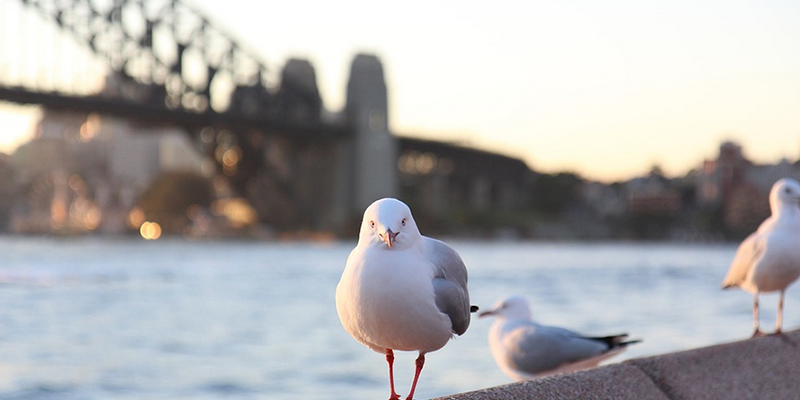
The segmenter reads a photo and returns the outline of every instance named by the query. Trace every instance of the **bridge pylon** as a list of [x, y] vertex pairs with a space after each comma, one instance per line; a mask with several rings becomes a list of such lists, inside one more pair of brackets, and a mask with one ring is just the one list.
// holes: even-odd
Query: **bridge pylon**
[[340, 156], [338, 168], [339, 176], [350, 177], [336, 180], [342, 184], [337, 185], [337, 216], [358, 219], [365, 208], [375, 200], [384, 197], [396, 197], [399, 191], [397, 162], [398, 158], [398, 142], [389, 129], [387, 91], [382, 64], [376, 55], [358, 54], [352, 61], [347, 90], [345, 113], [347, 124], [351, 130], [351, 135], [341, 143], [339, 152]]

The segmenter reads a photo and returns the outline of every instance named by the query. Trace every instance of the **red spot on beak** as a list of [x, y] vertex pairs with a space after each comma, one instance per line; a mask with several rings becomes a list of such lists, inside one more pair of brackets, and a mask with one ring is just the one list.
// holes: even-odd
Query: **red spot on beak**
[[392, 248], [394, 242], [397, 235], [397, 233], [394, 233], [391, 229], [387, 229], [386, 233], [380, 235], [381, 239], [385, 242], [390, 249]]

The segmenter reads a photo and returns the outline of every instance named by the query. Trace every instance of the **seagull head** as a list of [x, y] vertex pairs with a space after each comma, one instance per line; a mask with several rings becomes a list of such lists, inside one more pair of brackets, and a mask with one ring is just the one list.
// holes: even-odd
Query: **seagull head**
[[770, 205], [773, 212], [775, 212], [783, 205], [788, 205], [800, 207], [800, 183], [794, 179], [788, 178], [783, 178], [774, 183], [770, 193]]
[[523, 296], [517, 295], [513, 295], [498, 301], [494, 304], [492, 309], [480, 313], [479, 318], [490, 316], [494, 316], [499, 318], [512, 319], [531, 319], [531, 312], [527, 301]]
[[383, 245], [387, 249], [401, 249], [409, 247], [417, 241], [421, 236], [410, 209], [406, 204], [399, 200], [392, 198], [386, 198], [375, 201], [367, 208], [363, 217], [359, 238], [359, 244], [364, 243]]

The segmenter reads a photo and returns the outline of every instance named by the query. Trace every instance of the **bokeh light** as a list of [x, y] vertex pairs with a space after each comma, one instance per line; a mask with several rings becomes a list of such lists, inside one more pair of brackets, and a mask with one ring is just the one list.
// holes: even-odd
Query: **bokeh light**
[[145, 221], [139, 228], [140, 234], [144, 239], [149, 240], [156, 240], [160, 238], [162, 233], [161, 226], [156, 222]]

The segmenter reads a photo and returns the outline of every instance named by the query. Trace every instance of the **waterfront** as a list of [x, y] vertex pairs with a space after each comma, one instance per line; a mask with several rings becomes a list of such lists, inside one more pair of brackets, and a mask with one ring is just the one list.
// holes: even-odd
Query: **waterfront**
[[[313, 243], [193, 242], [165, 239], [149, 242], [135, 239], [2, 237], [0, 241], [0, 399], [122, 399], [161, 398], [203, 399], [230, 398], [255, 399], [382, 398], [388, 394], [384, 357], [356, 343], [340, 326], [334, 307], [334, 290], [353, 242]], [[626, 332], [645, 341], [611, 362], [747, 338], [751, 334], [750, 296], [740, 291], [720, 291], [719, 285], [735, 252], [734, 244], [477, 242], [449, 241], [461, 254], [469, 267], [472, 302], [486, 309], [499, 297], [516, 292], [529, 297], [536, 320], [594, 334]], [[474, 319], [466, 334], [429, 356], [416, 394], [421, 400], [510, 382], [494, 365], [485, 338], [491, 321]], [[403, 395], [410, 383], [415, 354], [399, 352], [396, 367], [398, 390]], [[785, 325], [787, 330], [800, 326], [800, 290], [792, 286], [787, 294]], [[769, 330], [774, 324], [776, 295], [766, 295], [762, 301], [762, 325]]]

